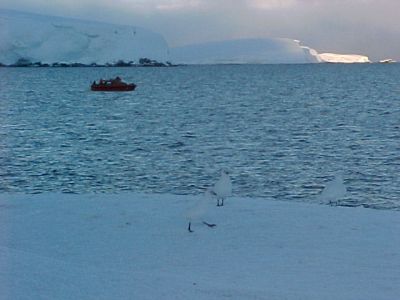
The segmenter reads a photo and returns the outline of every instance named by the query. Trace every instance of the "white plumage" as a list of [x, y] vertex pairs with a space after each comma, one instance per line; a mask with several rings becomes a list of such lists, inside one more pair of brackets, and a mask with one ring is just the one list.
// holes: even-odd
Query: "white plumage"
[[208, 202], [211, 199], [210, 192], [207, 190], [204, 195], [201, 195], [185, 213], [185, 215], [186, 219], [190, 222], [198, 221], [203, 217], [207, 210]]
[[344, 197], [347, 191], [346, 187], [344, 184], [343, 177], [341, 174], [337, 174], [334, 179], [326, 184], [326, 185], [319, 196], [320, 201], [326, 202], [329, 203], [336, 203], [340, 198]]
[[200, 223], [200, 222], [210, 227], [213, 227], [217, 225], [213, 224], [209, 224], [203, 219], [208, 209], [209, 203], [212, 198], [212, 195], [210, 189], [207, 189], [204, 195], [200, 196], [198, 200], [185, 212], [185, 216], [188, 222], [188, 231], [192, 233], [191, 224], [194, 223]]
[[[224, 201], [227, 197], [232, 195], [232, 184], [231, 180], [227, 171], [223, 170], [221, 172], [221, 176], [211, 189], [212, 193], [216, 196], [217, 200], [217, 206], [222, 206], [224, 205]], [[221, 204], [220, 202], [221, 199]]]

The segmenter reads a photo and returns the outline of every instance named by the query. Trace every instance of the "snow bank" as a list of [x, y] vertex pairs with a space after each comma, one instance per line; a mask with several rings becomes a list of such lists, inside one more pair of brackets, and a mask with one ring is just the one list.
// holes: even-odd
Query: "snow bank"
[[100, 64], [117, 62], [118, 60], [131, 61], [136, 61], [140, 58], [145, 57], [166, 62], [168, 53], [168, 45], [161, 35], [139, 27], [116, 25], [56, 17], [22, 13], [6, 10], [0, 10], [0, 62], [6, 64], [12, 64], [22, 57], [32, 62], [53, 63], [60, 62], [89, 64], [94, 63]]
[[321, 62], [336, 63], [369, 63], [371, 62], [368, 57], [363, 55], [347, 54], [342, 54], [326, 53], [317, 54], [321, 61]]
[[224, 207], [216, 207], [212, 200], [203, 219], [218, 226], [210, 228], [199, 223], [192, 224], [193, 233], [188, 233], [184, 212], [203, 195], [189, 196], [124, 194], [118, 195], [67, 195], [63, 194], [23, 195], [2, 195], [0, 197], [0, 289], [2, 299], [222, 299], [339, 299], [388, 300], [397, 299], [400, 292], [400, 223], [399, 212], [270, 201], [262, 199], [228, 198]]

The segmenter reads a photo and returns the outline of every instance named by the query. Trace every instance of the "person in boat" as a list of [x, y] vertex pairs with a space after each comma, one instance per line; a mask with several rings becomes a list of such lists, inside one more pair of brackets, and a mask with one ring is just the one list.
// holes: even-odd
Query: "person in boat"
[[112, 84], [117, 85], [121, 85], [122, 83], [122, 81], [120, 77], [118, 75], [116, 78], [112, 80]]
[[111, 80], [112, 85], [121, 86], [126, 85], [118, 75], [116, 78]]

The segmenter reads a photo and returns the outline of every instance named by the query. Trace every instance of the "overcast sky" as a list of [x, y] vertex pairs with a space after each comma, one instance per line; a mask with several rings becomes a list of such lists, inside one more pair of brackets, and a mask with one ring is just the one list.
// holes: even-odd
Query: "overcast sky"
[[0, 7], [33, 12], [139, 26], [161, 33], [171, 46], [176, 46], [207, 41], [235, 38], [258, 37], [284, 37], [301, 40], [303, 44], [313, 48], [320, 52], [329, 52], [367, 55], [373, 60], [392, 58], [400, 61], [400, 0], [233, 0], [2, 0]]

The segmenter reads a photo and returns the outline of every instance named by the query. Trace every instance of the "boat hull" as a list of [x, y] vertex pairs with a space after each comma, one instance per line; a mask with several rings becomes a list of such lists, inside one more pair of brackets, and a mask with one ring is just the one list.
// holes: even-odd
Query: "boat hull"
[[118, 92], [131, 91], [135, 90], [136, 86], [135, 84], [130, 84], [118, 86], [114, 85], [107, 85], [109, 86], [103, 85], [94, 84], [91, 86], [91, 90], [94, 91], [114, 92]]

